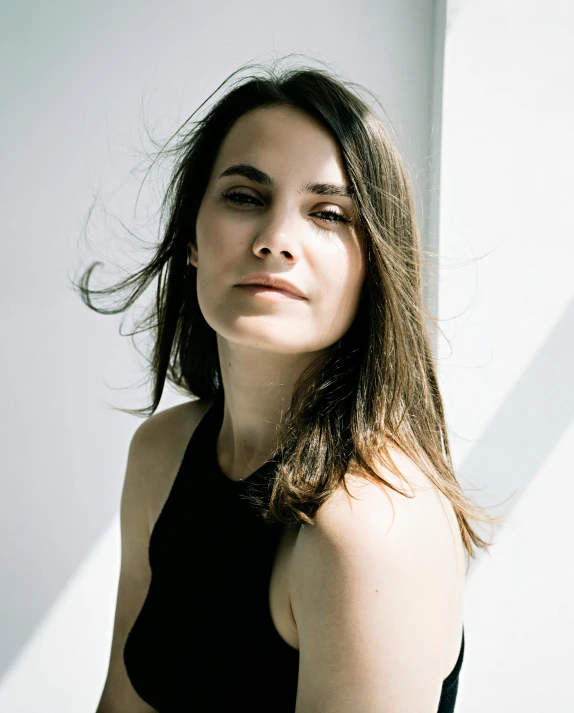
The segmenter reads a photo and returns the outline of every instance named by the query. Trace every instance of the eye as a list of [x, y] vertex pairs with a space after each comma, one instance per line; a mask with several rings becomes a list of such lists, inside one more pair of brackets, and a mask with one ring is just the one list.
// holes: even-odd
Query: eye
[[[231, 203], [238, 204], [257, 205], [261, 202], [253, 196], [242, 192], [233, 191], [233, 192], [222, 193], [221, 195], [223, 199]], [[350, 224], [351, 220], [347, 218], [342, 214], [334, 211], [325, 210], [313, 213], [313, 215], [322, 216], [320, 219], [327, 223], [335, 223]]]
[[322, 214], [323, 215], [330, 216], [330, 219], [326, 221], [332, 223], [336, 222], [340, 222], [344, 224], [349, 224], [351, 221], [341, 214], [337, 212], [331, 211], [320, 211], [313, 214], [318, 215]]
[[252, 195], [239, 192], [230, 192], [226, 193], [222, 193], [221, 195], [223, 199], [229, 202], [237, 204], [255, 204], [252, 202], [258, 203], [258, 200]]

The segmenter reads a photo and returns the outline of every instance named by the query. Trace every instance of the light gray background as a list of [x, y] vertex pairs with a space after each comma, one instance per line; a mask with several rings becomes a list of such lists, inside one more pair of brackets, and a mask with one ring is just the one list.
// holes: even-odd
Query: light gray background
[[[484, 488], [497, 502], [519, 489], [510, 506], [516, 518], [490, 558], [480, 558], [471, 571], [465, 618], [467, 641], [457, 711], [539, 711], [552, 688], [552, 710], [565, 713], [574, 707], [566, 673], [574, 662], [566, 642], [572, 637], [572, 548], [566, 507], [572, 496], [572, 245], [572, 222], [564, 210], [573, 182], [564, 168], [572, 158], [572, 98], [568, 88], [574, 15], [566, 3], [552, 0], [541, 11], [533, 1], [449, 3], [414, 0], [270, 4], [251, 0], [240, 3], [143, 2], [116, 3], [26, 2], [3, 8], [0, 69], [3, 88], [1, 202], [2, 429], [0, 642], [0, 709], [16, 713], [43, 711], [62, 713], [95, 710], [107, 666], [119, 562], [117, 514], [129, 440], [140, 420], [109, 409], [108, 404], [137, 407], [147, 402], [146, 389], [118, 390], [142, 379], [141, 365], [128, 340], [118, 335], [119, 318], [92, 314], [68, 288], [65, 275], [76, 265], [83, 223], [94, 194], [129, 225], [141, 174], [129, 175], [141, 158], [142, 114], [161, 137], [185, 118], [240, 64], [300, 52], [376, 92], [394, 125], [415, 182], [426, 247], [437, 251], [440, 219], [441, 283], [426, 282], [427, 303], [437, 306], [450, 345], [440, 340], [441, 378], [462, 482]], [[130, 244], [112, 236], [117, 227], [97, 213], [90, 232], [94, 246], [123, 266], [138, 258]], [[468, 268], [459, 264], [493, 250], [491, 257]], [[159, 409], [182, 400], [167, 390]], [[143, 200], [152, 206], [153, 190]]]

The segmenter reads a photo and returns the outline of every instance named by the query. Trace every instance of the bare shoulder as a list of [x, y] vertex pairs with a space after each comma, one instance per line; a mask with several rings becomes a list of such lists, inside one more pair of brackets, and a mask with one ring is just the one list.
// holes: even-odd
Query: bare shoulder
[[145, 488], [150, 528], [150, 532], [165, 502], [177, 473], [187, 445], [197, 425], [213, 401], [206, 399], [195, 399], [165, 409], [155, 413], [138, 426], [132, 440], [132, 450], [137, 451], [137, 458], [141, 465], [141, 472], [145, 482], [141, 484]]
[[380, 476], [396, 489], [374, 482], [356, 471], [350, 471], [345, 478], [347, 490], [341, 485], [321, 506], [315, 516], [314, 525], [307, 530], [314, 530], [316, 536], [327, 538], [335, 545], [344, 542], [346, 546], [359, 545], [364, 541], [364, 536], [377, 534], [388, 543], [394, 543], [398, 546], [426, 548], [428, 546], [452, 553], [453, 549], [460, 554], [461, 539], [457, 519], [452, 505], [411, 458], [399, 449], [390, 448], [390, 456], [404, 480], [382, 464], [377, 469]]
[[[448, 601], [455, 608], [460, 608], [465, 576], [464, 547], [454, 507], [411, 458], [399, 450], [391, 449], [390, 455], [405, 481], [381, 464], [377, 469], [378, 474], [399, 491], [373, 481], [355, 471], [346, 474], [347, 491], [342, 485], [324, 501], [315, 514], [313, 525], [302, 525], [293, 550], [291, 592], [295, 607], [303, 608], [314, 600], [304, 593], [311, 580], [308, 575], [311, 570], [325, 581], [316, 583], [320, 589], [336, 582], [337, 577], [344, 577], [353, 589], [371, 581], [375, 571], [385, 580], [391, 573], [397, 587], [400, 572], [407, 590], [422, 592], [433, 588], [437, 600]], [[458, 652], [456, 613], [453, 608], [449, 623], [446, 612], [442, 623], [454, 629], [453, 641]]]
[[[442, 682], [454, 665], [460, 645], [461, 590], [464, 568], [460, 536], [453, 507], [411, 459], [397, 451], [390, 455], [407, 483], [382, 465], [379, 474], [405, 495], [355, 472], [346, 477], [349, 495], [341, 485], [317, 510], [313, 525], [302, 525], [293, 549], [289, 586], [291, 605], [297, 628], [300, 654], [299, 710], [328, 710], [334, 713], [345, 710], [437, 710]], [[417, 670], [417, 687], [412, 687], [412, 670]]]
[[133, 439], [137, 443], [139, 451], [144, 450], [147, 456], [155, 455], [164, 462], [165, 456], [169, 457], [173, 451], [173, 447], [194, 427], [209, 407], [211, 401], [204, 399], [195, 399], [158, 411], [141, 423], [135, 431]]

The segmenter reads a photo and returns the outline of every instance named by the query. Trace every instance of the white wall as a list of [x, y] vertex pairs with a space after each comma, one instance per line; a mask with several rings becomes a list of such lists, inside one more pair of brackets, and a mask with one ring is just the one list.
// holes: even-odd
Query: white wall
[[[141, 379], [140, 364], [127, 340], [118, 337], [118, 318], [95, 315], [68, 289], [67, 274], [77, 267], [83, 223], [94, 192], [102, 196], [111, 212], [130, 223], [131, 210], [140, 179], [128, 175], [139, 158], [142, 104], [149, 124], [165, 135], [187, 116], [240, 64], [296, 52], [321, 61], [377, 93], [401, 136], [403, 149], [420, 188], [422, 220], [433, 222], [433, 171], [438, 170], [437, 135], [431, 130], [440, 107], [432, 98], [433, 85], [440, 88], [441, 48], [432, 44], [436, 32], [441, 37], [443, 3], [437, 3], [437, 24], [433, 0], [376, 0], [273, 3], [251, 0], [235, 3], [125, 1], [121, 3], [23, 0], [3, 7], [0, 73], [5, 111], [2, 116], [0, 311], [2, 323], [2, 470], [0, 484], [0, 551], [2, 574], [0, 597], [0, 710], [12, 713], [75, 713], [95, 711], [107, 665], [119, 562], [117, 512], [129, 441], [140, 420], [112, 410], [106, 404], [136, 407], [146, 404], [146, 390], [119, 391]], [[123, 265], [132, 261], [126, 245], [106, 236], [103, 220], [97, 219], [92, 237], [94, 247]], [[168, 391], [159, 409], [182, 399]]]
[[[457, 709], [465, 713], [539, 712], [570, 713], [574, 710], [574, 691], [572, 687], [574, 620], [574, 555], [571, 514], [574, 495], [574, 376], [574, 236], [572, 211], [574, 150], [574, 42], [574, 4], [565, 1], [507, 0], [449, 2], [444, 67], [440, 211], [441, 278], [439, 298], [441, 325], [451, 344], [440, 339], [441, 379], [451, 426], [455, 432], [454, 451], [462, 485], [487, 489], [481, 501], [490, 504], [516, 493], [506, 506], [511, 516], [490, 556], [473, 563], [468, 585], [465, 614], [466, 648]], [[473, 264], [459, 264], [485, 256]]]

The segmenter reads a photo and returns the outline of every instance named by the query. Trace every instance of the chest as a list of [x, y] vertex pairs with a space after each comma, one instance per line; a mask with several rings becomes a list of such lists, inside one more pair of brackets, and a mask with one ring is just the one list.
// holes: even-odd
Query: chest
[[292, 553], [300, 525], [271, 527], [262, 523], [241, 501], [237, 494], [226, 491], [211, 494], [209, 500], [217, 502], [217, 512], [205, 505], [195, 510], [181, 507], [181, 502], [191, 502], [191, 495], [181, 486], [177, 492], [172, 491], [161, 509], [154, 509], [150, 530], [149, 557], [155, 583], [156, 597], [168, 609], [170, 597], [188, 596], [189, 605], [205, 612], [213, 611], [225, 627], [235, 626], [238, 636], [244, 629], [248, 637], [255, 627], [271, 629], [267, 636], [277, 636], [293, 649], [298, 649], [298, 637], [289, 597], [289, 576]]
[[297, 686], [298, 652], [284, 640], [281, 588], [271, 587], [283, 570], [275, 565], [283, 561], [286, 542], [281, 533], [251, 519], [246, 520], [219, 501], [216, 514], [205, 504], [195, 512], [182, 508], [180, 504], [189, 502], [188, 494], [179, 489], [169, 500], [154, 525], [149, 542], [149, 557], [152, 575], [145, 601], [126, 640], [124, 662], [133, 687], [143, 700], [162, 713], [175, 713], [189, 709], [190, 695], [212, 680], [215, 671], [222, 685], [208, 687], [212, 710], [236, 710], [290, 712], [294, 711]]

